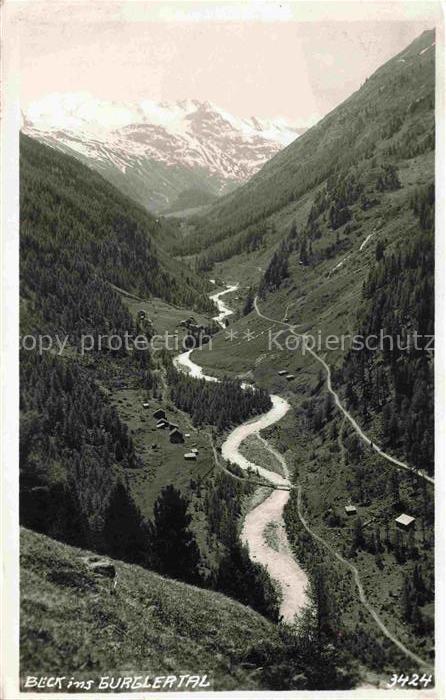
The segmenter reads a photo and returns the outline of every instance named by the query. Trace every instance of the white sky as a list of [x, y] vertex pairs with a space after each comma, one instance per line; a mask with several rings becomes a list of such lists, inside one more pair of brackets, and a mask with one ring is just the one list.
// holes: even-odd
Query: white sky
[[173, 101], [188, 98], [211, 101], [238, 116], [284, 117], [299, 127], [313, 123], [356, 90], [373, 71], [426, 29], [435, 26], [436, 4], [419, 2], [393, 3], [364, 2], [234, 3], [175, 2], [150, 3], [134, 0], [116, 3], [105, 0], [91, 0], [87, 3], [52, 0], [45, 2], [8, 2], [15, 33], [19, 33], [21, 52], [21, 91], [23, 108], [49, 93], [87, 91], [97, 98], [118, 101], [138, 101], [144, 98], [157, 101]]

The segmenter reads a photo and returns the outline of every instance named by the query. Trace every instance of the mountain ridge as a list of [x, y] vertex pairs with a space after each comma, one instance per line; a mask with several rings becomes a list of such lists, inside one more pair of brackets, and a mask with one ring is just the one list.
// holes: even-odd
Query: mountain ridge
[[285, 145], [299, 136], [302, 130], [290, 126], [283, 120], [242, 119], [233, 115], [211, 103], [189, 100], [172, 103], [157, 103], [147, 100], [136, 103], [116, 103], [96, 100], [85, 93], [50, 95], [31, 105], [22, 116], [22, 128], [25, 133], [51, 146], [69, 152], [96, 169], [148, 209], [159, 211], [170, 206], [175, 198], [191, 188], [198, 188], [214, 195], [221, 195], [249, 179], [264, 163]]
[[[23, 134], [21, 140], [21, 198], [22, 294], [26, 292], [33, 296], [31, 278], [35, 278], [36, 289], [41, 289], [42, 279], [34, 274], [40, 265], [44, 268], [50, 254], [64, 241], [63, 254], [58, 254], [53, 271], [63, 267], [72, 271], [76, 266], [78, 257], [82, 257], [82, 269], [78, 272], [84, 276], [88, 267], [90, 272], [85, 279], [99, 280], [106, 285], [114, 284], [140, 296], [158, 296], [172, 303], [178, 301], [209, 310], [213, 308], [207, 296], [207, 282], [179, 265], [164, 251], [160, 242], [174, 224], [153, 217], [136, 203], [117, 190], [101, 176], [78, 161]], [[45, 300], [45, 292], [34, 297], [37, 304]], [[70, 276], [65, 271], [63, 278], [66, 283]], [[28, 263], [28, 257], [34, 257], [34, 263]]]
[[386, 141], [390, 144], [403, 137], [409, 144], [428, 137], [434, 138], [433, 117], [423, 133], [419, 114], [429, 109], [429, 100], [433, 99], [431, 87], [431, 59], [434, 53], [435, 36], [432, 30], [424, 32], [407, 47], [372, 74], [358, 90], [299, 138], [273, 157], [246, 183], [233, 192], [226, 195], [211, 206], [204, 217], [196, 219], [196, 234], [190, 237], [182, 252], [186, 254], [199, 254], [202, 249], [218, 245], [222, 241], [250, 231], [260, 224], [289, 209], [329, 178], [356, 161], [363, 160]]

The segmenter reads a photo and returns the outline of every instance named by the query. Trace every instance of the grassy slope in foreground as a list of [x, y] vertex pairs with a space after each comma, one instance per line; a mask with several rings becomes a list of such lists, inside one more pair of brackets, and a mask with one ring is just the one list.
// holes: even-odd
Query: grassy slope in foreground
[[38, 674], [65, 675], [76, 674], [76, 678], [91, 678], [102, 675], [161, 675], [207, 673], [215, 690], [254, 689], [261, 687], [258, 672], [242, 666], [253, 646], [262, 641], [276, 637], [274, 626], [254, 611], [222, 595], [164, 578], [134, 565], [115, 562], [118, 578], [115, 596], [110, 593], [110, 579], [90, 574], [82, 560], [89, 552], [62, 544], [42, 535], [23, 529], [21, 537], [21, 676]]

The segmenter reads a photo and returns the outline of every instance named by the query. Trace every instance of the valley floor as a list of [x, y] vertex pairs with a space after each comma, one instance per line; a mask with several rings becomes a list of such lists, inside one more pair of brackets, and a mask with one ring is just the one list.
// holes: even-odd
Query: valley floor
[[[344, 579], [336, 596], [336, 606], [344, 607], [343, 624], [367, 638], [379, 637], [378, 647], [382, 648], [370, 667], [380, 668], [385, 677], [392, 667], [391, 657], [397, 655], [401, 663], [432, 672], [433, 665], [432, 606], [426, 605], [425, 633], [421, 636], [403, 620], [400, 610], [395, 610], [395, 601], [401, 600], [403, 576], [411, 570], [410, 560], [405, 564], [395, 561], [395, 555], [389, 549], [379, 556], [363, 550], [346, 557], [346, 548], [350, 546], [352, 535], [351, 523], [342, 522], [341, 528], [328, 527], [324, 519], [327, 512], [341, 512], [350, 501], [349, 468], [342, 437], [355, 431], [370, 446], [365, 460], [377, 474], [386, 474], [387, 481], [392, 470], [405, 469], [409, 477], [401, 483], [409, 499], [413, 479], [423, 480], [428, 484], [434, 481], [421, 470], [415, 471], [399, 460], [381, 451], [372, 432], [372, 441], [353, 417], [341, 412], [341, 420], [334, 415], [338, 440], [333, 440], [326, 431], [317, 438], [307, 430], [297, 427], [294, 413], [302, 399], [295, 388], [290, 389], [283, 377], [277, 380], [277, 369], [285, 367], [297, 374], [296, 384], [315, 380], [318, 364], [316, 355], [309, 352], [300, 366], [290, 369], [288, 352], [262, 354], [261, 348], [265, 346], [265, 336], [273, 328], [285, 327], [288, 333], [294, 334], [296, 326], [272, 318], [256, 308], [257, 318], [249, 317], [250, 340], [243, 341], [243, 328], [248, 323], [244, 319], [237, 323], [238, 338], [226, 343], [221, 332], [210, 351], [193, 355], [211, 373], [212, 361], [221, 373], [229, 369], [236, 352], [240, 378], [247, 376], [244, 367], [256, 367], [248, 376], [281, 390], [294, 407], [285, 419], [265, 432], [269, 439], [261, 446], [241, 447], [241, 451], [249, 457], [237, 462], [246, 468], [254, 451], [256, 464], [271, 464], [271, 451], [277, 463], [273, 471], [288, 474], [286, 461], [294, 466], [294, 476], [299, 492], [297, 508], [298, 517], [313, 542], [319, 543], [328, 555], [332, 567], [336, 568], [336, 559], [342, 564]], [[245, 537], [249, 534], [254, 558], [260, 551], [273, 579], [282, 580], [282, 586], [287, 587], [285, 563], [281, 564], [281, 573], [277, 575], [278, 550], [289, 547], [288, 543], [284, 544], [281, 517], [275, 506], [270, 509], [268, 504], [281, 496], [277, 493], [248, 515], [243, 530]], [[387, 497], [382, 503], [358, 508], [363, 522], [385, 527], [393, 511]], [[418, 555], [424, 567], [431, 568], [431, 542], [427, 540], [417, 537]], [[296, 533], [288, 520], [288, 535], [292, 537], [300, 562], [309, 566], [296, 540]], [[296, 588], [300, 570], [297, 566], [289, 580]], [[361, 651], [363, 662], [367, 664], [373, 654], [367, 648]], [[266, 358], [274, 363], [261, 371]], [[269, 478], [278, 482], [283, 478], [277, 474]], [[271, 437], [279, 449], [271, 447]], [[241, 444], [248, 433], [236, 442]], [[309, 395], [306, 386], [302, 395]]]

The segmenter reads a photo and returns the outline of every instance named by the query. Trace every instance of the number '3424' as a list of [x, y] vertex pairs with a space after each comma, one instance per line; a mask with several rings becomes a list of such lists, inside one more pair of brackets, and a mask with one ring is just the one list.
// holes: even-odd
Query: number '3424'
[[395, 686], [403, 687], [407, 686], [412, 687], [423, 687], [425, 688], [432, 684], [432, 675], [428, 675], [424, 673], [421, 676], [417, 674], [407, 675], [394, 673], [391, 677], [389, 683], [387, 683], [387, 688], [397, 687]]

